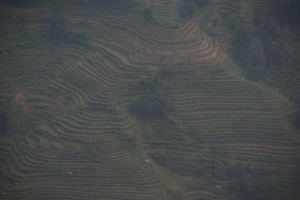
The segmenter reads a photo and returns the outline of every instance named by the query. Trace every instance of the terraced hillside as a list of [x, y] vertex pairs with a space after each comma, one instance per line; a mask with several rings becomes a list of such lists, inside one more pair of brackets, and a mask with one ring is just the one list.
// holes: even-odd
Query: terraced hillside
[[[173, 0], [170, 4], [170, 12], [164, 16], [158, 16], [162, 21], [161, 25], [149, 21], [133, 10], [122, 7], [115, 8], [86, 2], [81, 4], [64, 4], [62, 8], [53, 7], [49, 4], [29, 4], [23, 5], [1, 4], [0, 17], [0, 41], [1, 45], [0, 64], [0, 199], [37, 199], [185, 199], [189, 200], [202, 199], [208, 200], [225, 199], [265, 199], [292, 200], [300, 197], [299, 190], [299, 131], [289, 122], [289, 115], [297, 108], [283, 93], [261, 83], [250, 82], [243, 77], [237, 65], [227, 52], [232, 36], [224, 31], [223, 37], [212, 37], [202, 27], [204, 15], [200, 10], [175, 29], [166, 22], [177, 17], [175, 11], [182, 1]], [[148, 0], [146, 4], [158, 9], [169, 10], [160, 1]], [[297, 93], [298, 85], [293, 84], [292, 92]], [[290, 37], [297, 37], [297, 32]]]

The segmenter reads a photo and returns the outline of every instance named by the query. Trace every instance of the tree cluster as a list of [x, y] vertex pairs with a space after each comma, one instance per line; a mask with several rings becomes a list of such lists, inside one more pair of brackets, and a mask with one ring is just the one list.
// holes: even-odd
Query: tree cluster
[[243, 16], [245, 17], [242, 23], [238, 22], [232, 15], [226, 16], [226, 22], [229, 26], [234, 34], [235, 38], [234, 45], [231, 52], [234, 57], [240, 64], [244, 72], [246, 78], [250, 80], [257, 81], [264, 80], [266, 73], [271, 70], [278, 70], [283, 63], [288, 60], [288, 51], [282, 38], [280, 30], [282, 27], [279, 21], [272, 15], [272, 11], [264, 12], [255, 11], [251, 11], [250, 14]]
[[48, 19], [48, 35], [49, 39], [63, 42], [67, 42], [76, 43], [85, 44], [88, 42], [89, 38], [86, 34], [73, 31], [70, 27], [67, 21], [63, 16], [59, 15], [56, 15]]
[[232, 166], [227, 166], [226, 172], [229, 180], [230, 180], [230, 184], [224, 187], [226, 190], [234, 195], [236, 199], [251, 200], [270, 200], [274, 198], [272, 196], [273, 192], [273, 186], [274, 182], [272, 176], [277, 173], [277, 171], [263, 170], [259, 172], [254, 172], [249, 165], [247, 166], [241, 164], [237, 164]]
[[300, 11], [299, 13], [300, 7], [300, 1], [294, 0], [295, 1], [292, 0], [288, 1], [283, 1], [281, 5], [271, 10], [270, 15], [274, 18], [282, 25], [300, 25]]
[[138, 117], [143, 118], [165, 118], [166, 103], [160, 95], [161, 91], [161, 81], [167, 77], [172, 76], [173, 72], [166, 67], [161, 67], [159, 70], [150, 76], [145, 77], [141, 77], [137, 80], [133, 82], [130, 86], [132, 90], [137, 91], [138, 95], [131, 99], [131, 101], [128, 107], [129, 112]]
[[158, 91], [159, 90], [158, 85], [159, 85], [157, 76], [153, 76], [155, 77], [147, 77], [140, 78], [136, 83], [132, 84], [132, 88], [135, 90], [139, 91], [140, 95], [139, 95], [132, 100], [129, 106], [129, 111], [136, 116], [140, 117], [149, 118], [154, 118], [164, 117], [164, 108], [165, 104], [160, 95]]

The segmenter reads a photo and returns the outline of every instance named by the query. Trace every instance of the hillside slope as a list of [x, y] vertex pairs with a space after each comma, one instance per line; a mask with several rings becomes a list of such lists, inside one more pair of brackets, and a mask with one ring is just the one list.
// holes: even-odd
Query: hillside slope
[[[171, 29], [149, 21], [138, 13], [126, 8], [118, 8], [86, 3], [80, 6], [73, 4], [58, 8], [47, 5], [2, 5], [0, 12], [0, 41], [1, 45], [0, 64], [1, 137], [0, 144], [0, 199], [153, 199], [252, 199], [295, 200], [299, 188], [299, 131], [293, 127], [288, 116], [297, 108], [285, 95], [262, 83], [251, 82], [244, 78], [237, 65], [219, 39], [211, 36], [201, 26], [204, 15], [201, 11], [185, 20], [180, 27]], [[158, 16], [162, 23], [169, 23], [174, 13], [167, 15], [166, 21], [162, 20], [163, 16]], [[159, 7], [159, 1], [149, 0], [148, 4]], [[298, 85], [293, 85], [292, 91], [297, 93]]]

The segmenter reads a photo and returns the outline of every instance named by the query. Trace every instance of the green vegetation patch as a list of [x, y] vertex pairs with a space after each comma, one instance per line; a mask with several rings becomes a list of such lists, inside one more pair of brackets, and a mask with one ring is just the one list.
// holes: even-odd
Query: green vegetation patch
[[141, 78], [131, 86], [136, 90], [140, 90], [140, 95], [137, 96], [132, 99], [129, 106], [129, 111], [135, 116], [144, 118], [163, 117], [164, 115], [164, 102], [159, 94], [158, 89], [158, 83], [156, 78], [154, 77], [143, 78], [145, 77]]
[[163, 68], [151, 76], [145, 77], [141, 77], [135, 81], [131, 85], [131, 90], [137, 91], [138, 95], [131, 98], [128, 108], [129, 112], [135, 116], [139, 118], [165, 118], [166, 103], [161, 95], [162, 90], [161, 87], [161, 80], [166, 77], [171, 75], [171, 72], [165, 68]]
[[273, 171], [267, 170], [255, 171], [251, 169], [250, 165], [234, 164], [236, 165], [227, 166], [227, 175], [230, 183], [224, 187], [228, 192], [232, 193], [235, 199], [256, 200], [269, 200], [274, 199], [274, 193], [273, 191], [277, 189], [276, 186], [276, 181], [274, 178], [278, 175], [279, 171]]

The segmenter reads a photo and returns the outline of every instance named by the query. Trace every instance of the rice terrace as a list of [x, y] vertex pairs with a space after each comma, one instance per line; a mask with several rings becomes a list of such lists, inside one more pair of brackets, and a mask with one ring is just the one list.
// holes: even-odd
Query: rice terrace
[[0, 0], [0, 200], [51, 200], [58, 199], [91, 200], [96, 199], [117, 200], [300, 200], [300, 2], [295, 0], [46, 0]]

